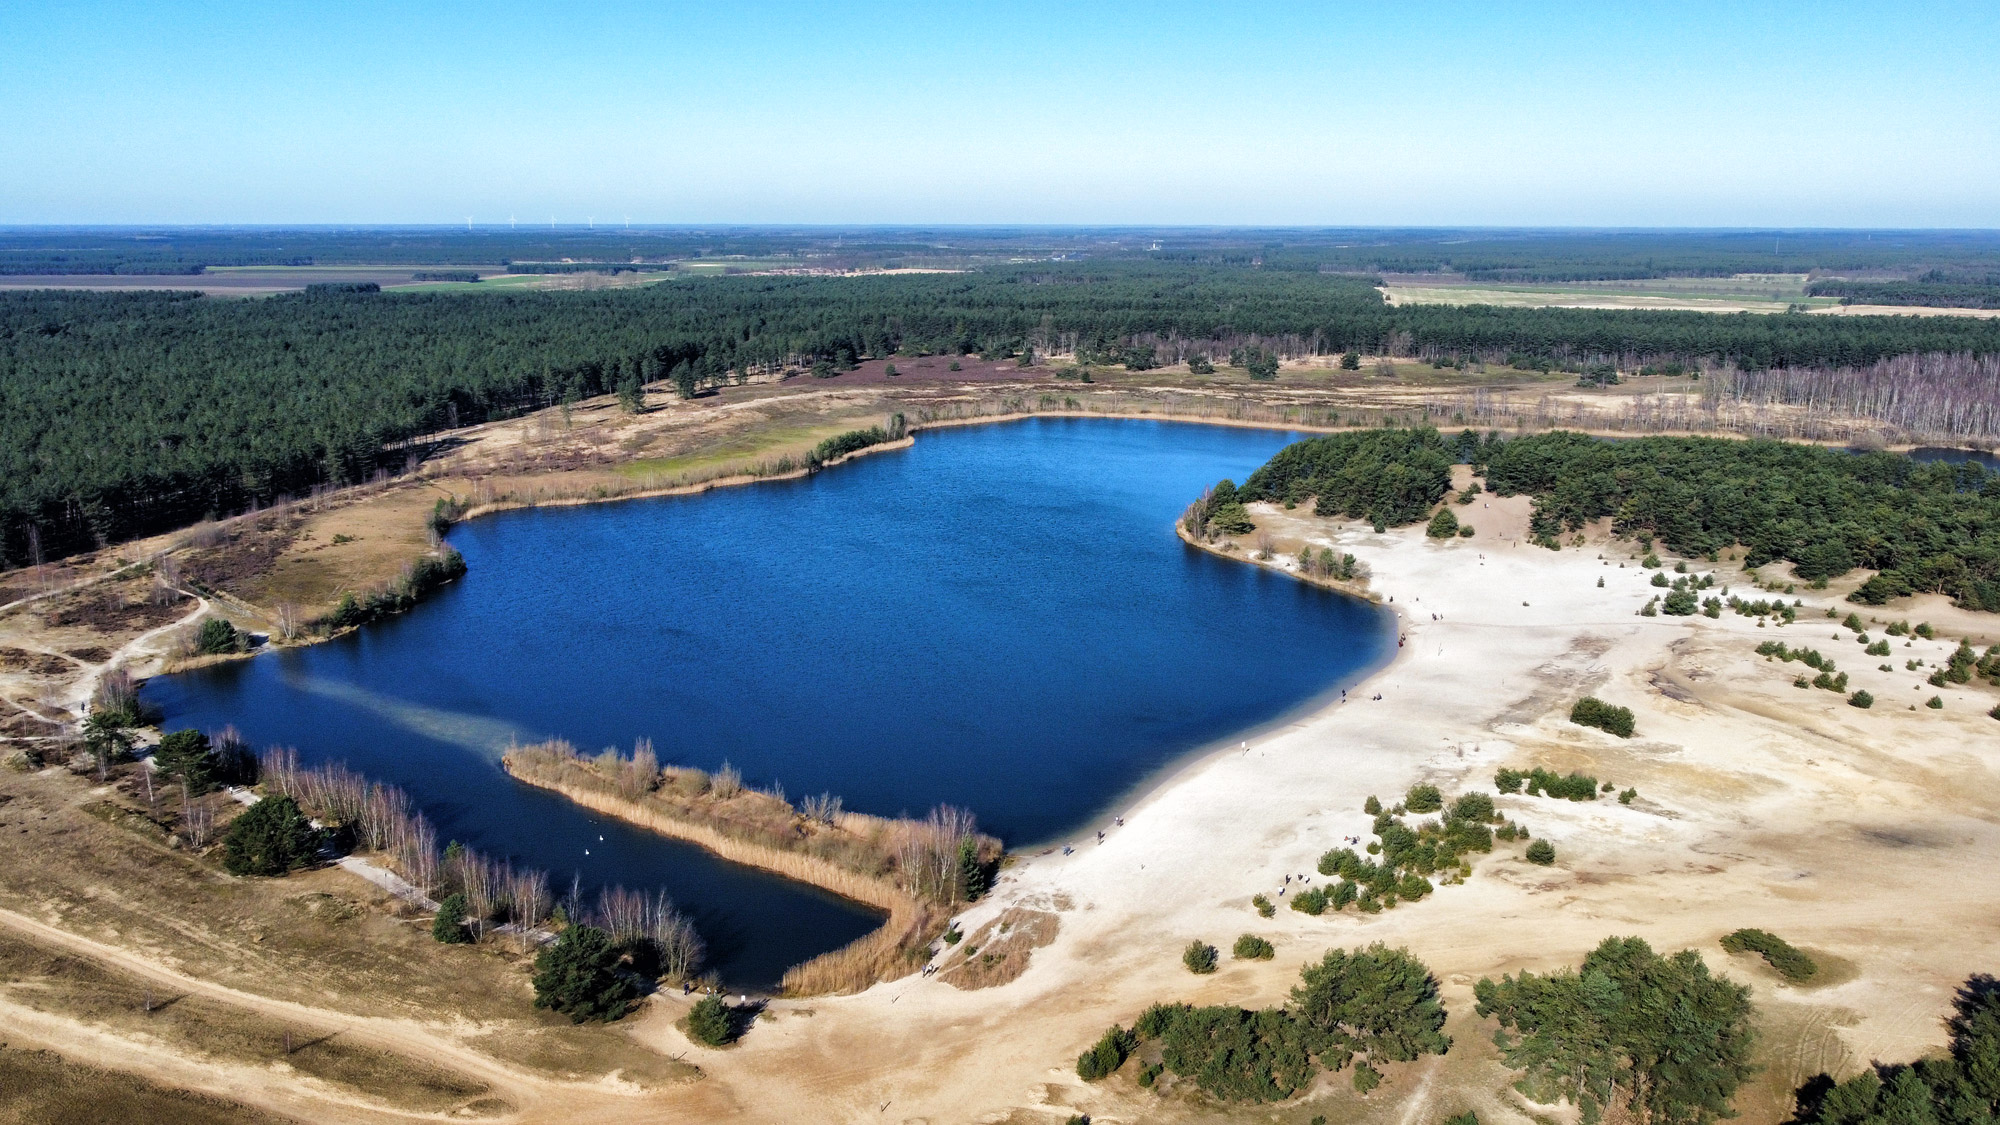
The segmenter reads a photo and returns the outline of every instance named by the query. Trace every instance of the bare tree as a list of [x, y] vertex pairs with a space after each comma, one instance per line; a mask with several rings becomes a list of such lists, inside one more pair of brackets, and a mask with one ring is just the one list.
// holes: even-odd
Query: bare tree
[[975, 822], [971, 812], [953, 806], [941, 805], [932, 809], [925, 821], [905, 824], [898, 859], [900, 868], [911, 892], [941, 903], [951, 903], [959, 898], [958, 862], [962, 843], [974, 836]]
[[296, 639], [300, 631], [300, 610], [296, 603], [289, 601], [282, 601], [275, 608], [274, 624], [280, 639], [287, 641]]
[[181, 805], [180, 826], [183, 834], [194, 849], [199, 850], [208, 846], [213, 830], [213, 813], [208, 806], [194, 799], [184, 778], [181, 782]]
[[494, 915], [498, 896], [497, 873], [492, 862], [477, 853], [467, 850], [462, 855], [458, 867], [459, 880], [467, 902], [467, 915], [474, 928], [475, 940], [483, 938], [486, 922]]
[[659, 762], [649, 739], [641, 739], [636, 743], [632, 758], [618, 760], [616, 780], [621, 795], [630, 800], [637, 800], [657, 787], [660, 775]]
[[741, 772], [725, 760], [719, 769], [712, 775], [710, 783], [710, 793], [721, 799], [729, 799], [740, 793], [743, 787]]
[[809, 795], [802, 799], [801, 811], [807, 820], [831, 826], [835, 825], [842, 811], [842, 798], [830, 793], [823, 793], [816, 796]]
[[509, 890], [513, 919], [519, 931], [523, 952], [529, 947], [533, 933], [547, 917], [550, 901], [550, 893], [546, 874], [537, 870], [523, 870], [513, 872]]

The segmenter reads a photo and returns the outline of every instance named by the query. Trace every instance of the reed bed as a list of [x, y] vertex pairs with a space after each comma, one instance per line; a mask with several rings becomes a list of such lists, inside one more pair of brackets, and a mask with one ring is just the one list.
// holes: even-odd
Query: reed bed
[[715, 775], [684, 767], [656, 767], [650, 747], [641, 743], [629, 757], [610, 750], [588, 758], [564, 741], [509, 747], [502, 766], [515, 778], [559, 793], [589, 808], [700, 846], [732, 861], [755, 866], [888, 911], [884, 925], [850, 945], [793, 968], [783, 980], [788, 995], [854, 991], [914, 971], [967, 889], [959, 876], [965, 862], [988, 866], [1001, 855], [1000, 841], [977, 833], [970, 813], [942, 806], [923, 820], [883, 818], [839, 810], [838, 798], [823, 794], [806, 800], [811, 812], [796, 810], [782, 795], [743, 786], [726, 768]]
[[294, 748], [273, 748], [260, 758], [260, 783], [267, 793], [291, 797], [308, 815], [350, 839], [357, 850], [366, 850], [410, 884], [423, 907], [435, 909], [434, 896], [464, 895], [466, 920], [476, 939], [501, 926], [511, 927], [525, 950], [549, 923], [585, 923], [603, 928], [632, 955], [635, 965], [653, 976], [678, 981], [693, 977], [706, 951], [692, 924], [664, 893], [649, 896], [620, 887], [604, 888], [594, 909], [582, 902], [576, 888], [558, 905], [545, 872], [491, 857], [453, 843], [440, 850], [436, 831], [399, 788], [375, 782], [341, 764], [303, 767]]

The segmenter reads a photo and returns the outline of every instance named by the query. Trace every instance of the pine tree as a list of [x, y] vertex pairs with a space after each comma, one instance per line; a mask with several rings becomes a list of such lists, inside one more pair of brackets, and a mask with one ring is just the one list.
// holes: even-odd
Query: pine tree
[[433, 938], [440, 943], [451, 944], [469, 943], [472, 939], [465, 925], [467, 899], [461, 892], [449, 895], [441, 902], [432, 924], [431, 930]]
[[591, 925], [571, 925], [537, 955], [533, 983], [536, 995], [535, 1006], [565, 1013], [577, 1024], [590, 1020], [613, 1021], [624, 1016], [637, 995], [637, 988], [618, 970], [621, 956], [607, 932]]

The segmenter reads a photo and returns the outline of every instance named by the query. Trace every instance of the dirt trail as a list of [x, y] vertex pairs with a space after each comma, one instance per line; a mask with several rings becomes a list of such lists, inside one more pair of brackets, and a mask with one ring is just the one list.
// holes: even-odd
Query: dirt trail
[[[508, 1119], [521, 1121], [570, 1120], [591, 1105], [624, 1121], [648, 1116], [633, 1103], [639, 1089], [608, 1082], [564, 1082], [518, 1071], [415, 1021], [350, 1015], [263, 996], [189, 976], [131, 952], [44, 924], [18, 912], [0, 908], [0, 925], [32, 940], [157, 983], [163, 988], [200, 996], [300, 1026], [312, 1035], [337, 1035], [347, 1042], [456, 1072], [489, 1086], [489, 1097], [514, 1108]], [[159, 1044], [138, 1042], [0, 999], [8, 1028], [92, 1065], [141, 1073], [161, 1083], [195, 1089], [287, 1113], [306, 1112], [311, 1120], [369, 1121], [416, 1118], [440, 1118], [444, 1115], [396, 1110], [328, 1090], [323, 1084], [295, 1078], [275, 1069], [192, 1061]], [[652, 1110], [670, 1109], [655, 1101]]]

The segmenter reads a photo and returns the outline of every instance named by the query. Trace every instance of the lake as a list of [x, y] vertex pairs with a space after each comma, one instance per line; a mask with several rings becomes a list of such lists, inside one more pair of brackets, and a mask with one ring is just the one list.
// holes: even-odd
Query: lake
[[496, 760], [509, 739], [565, 738], [587, 751], [650, 739], [663, 761], [711, 769], [730, 761], [755, 786], [840, 794], [848, 809], [890, 815], [960, 804], [1015, 849], [1085, 836], [1159, 772], [1208, 745], [1285, 717], [1365, 674], [1393, 653], [1393, 618], [1372, 605], [1186, 547], [1173, 533], [1174, 518], [1208, 483], [1243, 478], [1299, 433], [1178, 423], [1103, 419], [1037, 419], [920, 433], [913, 448], [867, 456], [810, 477], [678, 497], [502, 513], [465, 523], [450, 534], [470, 573], [410, 612], [330, 642], [151, 681], [145, 695], [165, 710], [168, 728], [237, 726], [255, 745], [293, 744], [309, 762], [335, 760], [407, 790], [446, 838], [549, 871], [553, 882], [666, 889], [691, 915], [711, 947], [711, 964], [737, 986], [768, 987], [791, 965], [867, 932], [876, 916], [856, 905], [598, 816], [504, 776]]

